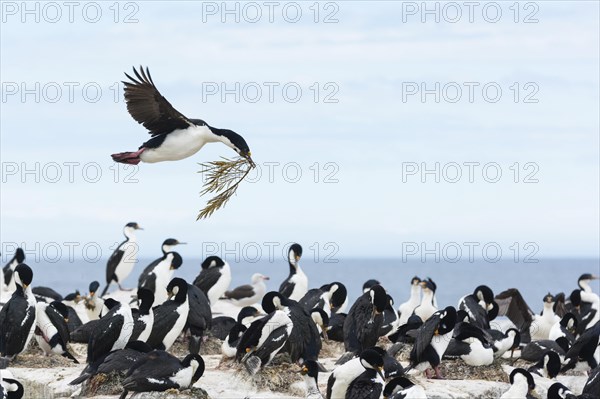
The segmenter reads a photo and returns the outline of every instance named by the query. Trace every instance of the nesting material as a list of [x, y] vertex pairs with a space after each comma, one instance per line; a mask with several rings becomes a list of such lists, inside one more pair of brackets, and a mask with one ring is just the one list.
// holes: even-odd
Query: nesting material
[[239, 184], [248, 174], [254, 166], [251, 160], [241, 157], [233, 159], [222, 158], [222, 160], [205, 163], [201, 163], [202, 170], [198, 172], [204, 174], [206, 180], [200, 193], [200, 197], [209, 194], [217, 194], [208, 200], [206, 206], [198, 213], [197, 220], [210, 217], [216, 211], [226, 205], [226, 204], [236, 192]]

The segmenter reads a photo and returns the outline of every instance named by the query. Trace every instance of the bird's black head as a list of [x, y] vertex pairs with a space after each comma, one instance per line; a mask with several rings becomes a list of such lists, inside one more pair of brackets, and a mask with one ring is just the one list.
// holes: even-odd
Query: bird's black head
[[238, 324], [243, 322], [241, 321], [248, 317], [255, 317], [259, 315], [261, 313], [255, 307], [249, 306], [247, 306], [242, 308], [238, 314], [237, 319]]
[[569, 340], [564, 336], [560, 336], [562, 337], [558, 337], [555, 341], [563, 350], [565, 353], [569, 351], [570, 347], [570, 345]]
[[398, 391], [408, 388], [414, 385], [416, 385], [406, 377], [395, 377], [387, 383], [383, 391], [384, 398], [390, 397], [390, 396]]
[[275, 291], [271, 291], [266, 294], [263, 298], [261, 305], [264, 311], [269, 314], [282, 307], [286, 305], [287, 299], [280, 294], [280, 293]]
[[222, 267], [226, 264], [225, 263], [220, 257], [216, 256], [208, 256], [201, 264], [202, 269], [207, 269], [215, 267]]
[[126, 230], [127, 229], [138, 230], [143, 230], [139, 225], [138, 223], [134, 222], [130, 222], [125, 225]]
[[169, 238], [164, 241], [161, 247], [163, 253], [167, 253], [171, 252], [174, 246], [179, 245], [183, 245], [187, 244], [185, 242], [181, 242], [176, 239], [172, 238]]
[[94, 281], [90, 283], [89, 288], [89, 293], [90, 295], [94, 295], [97, 291], [100, 285], [98, 281]]
[[190, 366], [195, 369], [192, 379], [192, 385], [196, 383], [203, 374], [205, 370], [205, 364], [203, 358], [198, 354], [188, 354], [181, 363], [186, 368]]
[[328, 292], [332, 292], [330, 302], [330, 306], [332, 311], [336, 311], [346, 302], [347, 298], [347, 290], [344, 284], [340, 282], [334, 282], [329, 285]]
[[421, 281], [421, 280], [418, 276], [414, 276], [411, 280], [411, 285], [414, 286], [419, 285]]
[[181, 278], [173, 278], [169, 283], [167, 287], [167, 291], [170, 297], [175, 296], [174, 301], [180, 303], [184, 303], [187, 298], [188, 285], [186, 281]]
[[376, 284], [369, 289], [369, 295], [372, 303], [374, 307], [374, 312], [377, 314], [383, 313], [389, 302], [387, 293], [384, 288], [380, 284]]
[[378, 352], [372, 349], [367, 349], [362, 351], [360, 355], [360, 361], [362, 365], [365, 369], [372, 369], [377, 371], [381, 376], [384, 380], [383, 374], [383, 370], [384, 362], [383, 356]]
[[426, 281], [430, 284], [427, 286], [431, 286], [433, 288], [430, 288], [434, 293], [437, 289], [437, 284], [429, 277], [427, 277]]
[[104, 306], [108, 309], [110, 310], [121, 304], [117, 301], [112, 298], [108, 298], [104, 300]]
[[25, 263], [21, 263], [16, 267], [14, 272], [16, 275], [17, 279], [15, 279], [15, 282], [20, 285], [23, 289], [27, 288], [31, 283], [33, 278], [33, 273], [31, 268]]
[[434, 294], [436, 290], [436, 286], [434, 282], [428, 279], [429, 280], [422, 280], [420, 284], [423, 289], [426, 290], [431, 290]]
[[556, 382], [550, 386], [547, 392], [547, 399], [566, 399], [572, 395], [574, 395], [571, 397], [576, 397], [566, 386], [558, 382]]
[[302, 365], [300, 372], [302, 375], [306, 375], [315, 379], [315, 381], [318, 381], [318, 374], [322, 369], [317, 361], [313, 360], [306, 360]]
[[25, 254], [23, 249], [21, 248], [17, 248], [14, 258], [18, 263], [23, 263], [25, 260]]
[[181, 256], [176, 252], [171, 252], [168, 254], [172, 254], [172, 258], [170, 268], [171, 270], [175, 270], [179, 268], [182, 265], [183, 261]]
[[600, 277], [594, 275], [589, 273], [585, 273], [580, 276], [578, 280], [578, 285], [583, 289], [582, 283], [588, 283], [592, 281], [592, 280], [596, 280], [600, 279]]
[[69, 312], [67, 306], [61, 302], [59, 301], [54, 301], [47, 306], [49, 306], [55, 309], [63, 318], [64, 319], [68, 319]]
[[520, 345], [521, 341], [521, 333], [515, 328], [510, 328], [504, 333], [505, 337], [509, 337], [510, 335], [514, 334], [514, 338], [513, 343], [510, 348], [509, 350], [513, 350], [517, 349]]
[[137, 296], [140, 303], [139, 307], [140, 313], [144, 315], [148, 314], [151, 308], [154, 301], [154, 294], [152, 291], [145, 288], [139, 288], [137, 291]]
[[534, 389], [535, 389], [535, 383], [533, 378], [531, 374], [526, 370], [522, 368], [515, 368], [511, 373], [509, 377], [510, 385], [514, 384], [515, 377], [518, 375], [521, 375], [526, 378], [528, 386], [530, 391]]
[[494, 297], [493, 291], [487, 286], [485, 285], [479, 285], [481, 286], [476, 287], [473, 294], [477, 297], [478, 301], [484, 300], [483, 301], [487, 304], [493, 303]]
[[288, 257], [289, 263], [293, 265], [297, 265], [302, 256], [302, 248], [301, 244], [293, 243], [288, 250]]
[[545, 303], [554, 303], [554, 296], [551, 294], [549, 293], [544, 296], [543, 301]]
[[569, 330], [576, 330], [578, 325], [578, 321], [576, 317], [573, 313], [569, 312], [563, 316], [563, 317], [560, 322], [561, 325], [565, 328]]
[[499, 312], [499, 306], [496, 301], [492, 301], [491, 305], [491, 309], [487, 311], [488, 317], [488, 321], [492, 321], [493, 320], [498, 316]]
[[457, 318], [457, 313], [456, 309], [452, 306], [448, 306], [440, 313], [441, 319], [438, 328], [438, 334], [443, 335], [453, 330], [455, 326]]
[[581, 304], [581, 290], [577, 289], [570, 294], [570, 300], [572, 305], [576, 307], [579, 307]]
[[378, 280], [374, 279], [368, 279], [363, 285], [363, 293], [367, 292], [368, 291], [374, 286], [380, 284], [380, 283]]
[[248, 145], [243, 137], [235, 132], [231, 130], [227, 129], [222, 129], [210, 127], [211, 131], [215, 134], [220, 137], [221, 141], [235, 151], [241, 156], [247, 159], [253, 164], [251, 157], [251, 153]]

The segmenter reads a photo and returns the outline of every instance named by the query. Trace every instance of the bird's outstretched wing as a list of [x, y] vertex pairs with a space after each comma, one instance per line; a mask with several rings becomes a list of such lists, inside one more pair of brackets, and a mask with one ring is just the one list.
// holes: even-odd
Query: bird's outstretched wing
[[518, 289], [512, 288], [502, 292], [494, 297], [499, 306], [499, 316], [507, 316], [520, 331], [522, 333], [527, 332], [533, 320], [533, 313], [523, 298]]
[[132, 82], [123, 82], [125, 86], [124, 93], [128, 111], [134, 120], [146, 127], [152, 136], [169, 133], [177, 129], [185, 129], [193, 124], [182, 114], [173, 107], [160, 93], [153, 82], [148, 67], [145, 71], [140, 65], [139, 73], [134, 67], [133, 69], [136, 79], [126, 73], [127, 78]]

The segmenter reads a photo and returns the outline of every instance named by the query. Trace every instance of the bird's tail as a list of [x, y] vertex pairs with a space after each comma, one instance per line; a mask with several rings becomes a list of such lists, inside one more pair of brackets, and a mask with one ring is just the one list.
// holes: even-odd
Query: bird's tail
[[113, 154], [111, 156], [113, 160], [114, 161], [120, 163], [135, 165], [139, 164], [141, 160], [139, 155], [143, 152], [143, 148], [142, 150], [134, 152], [124, 152]]
[[69, 385], [76, 385], [80, 384], [85, 381], [91, 377], [91, 374], [89, 373], [84, 373], [75, 379], [70, 382], [69, 381]]
[[69, 351], [65, 351], [62, 356], [67, 358], [73, 361], [74, 363], [79, 364], [79, 362]]

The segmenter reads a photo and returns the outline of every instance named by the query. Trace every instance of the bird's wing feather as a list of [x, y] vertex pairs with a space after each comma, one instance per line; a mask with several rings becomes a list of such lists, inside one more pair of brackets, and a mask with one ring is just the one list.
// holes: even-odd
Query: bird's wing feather
[[230, 291], [226, 291], [223, 296], [229, 299], [238, 299], [249, 298], [253, 296], [254, 294], [254, 290], [252, 286], [250, 285], [244, 285], [236, 287], [234, 290]]
[[185, 129], [193, 124], [182, 114], [178, 111], [163, 97], [154, 84], [148, 69], [144, 70], [141, 66], [138, 72], [134, 67], [135, 78], [125, 73], [130, 82], [123, 82], [125, 86], [125, 90], [124, 94], [128, 111], [134, 120], [146, 127], [152, 136], [169, 133], [176, 129]]
[[106, 273], [106, 280], [108, 284], [112, 281], [118, 265], [121, 261], [123, 257], [125, 252], [121, 249], [122, 243], [111, 255], [107, 262]]
[[112, 347], [117, 340], [124, 323], [124, 319], [122, 316], [114, 314], [117, 308], [113, 308], [107, 315], [98, 320], [96, 327], [90, 336], [88, 347], [88, 353], [87, 362], [90, 363], [107, 354], [111, 351]]
[[411, 360], [415, 360], [418, 364], [420, 362], [423, 354], [431, 342], [439, 325], [441, 319], [439, 313], [436, 313], [427, 320], [417, 331], [417, 336], [413, 348], [411, 352]]
[[55, 308], [51, 306], [46, 306], [46, 313], [50, 321], [54, 325], [58, 332], [61, 342], [63, 349], [67, 350], [67, 344], [69, 340], [69, 333], [67, 323], [62, 316]]
[[507, 316], [521, 332], [528, 330], [529, 326], [533, 320], [533, 313], [523, 298], [517, 288], [512, 288], [502, 292], [494, 297], [499, 307], [499, 316]]
[[220, 269], [216, 268], [209, 268], [207, 269], [203, 269], [194, 282], [194, 285], [199, 288], [207, 295], [210, 288], [217, 282], [221, 275]]

